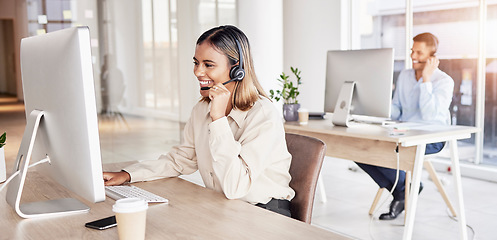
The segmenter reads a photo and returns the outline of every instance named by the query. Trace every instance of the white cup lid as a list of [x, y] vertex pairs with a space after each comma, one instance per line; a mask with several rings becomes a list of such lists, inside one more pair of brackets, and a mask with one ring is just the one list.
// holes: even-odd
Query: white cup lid
[[299, 108], [298, 112], [308, 112], [308, 110], [304, 108]]
[[137, 212], [145, 210], [149, 207], [146, 201], [142, 199], [138, 198], [125, 198], [117, 200], [113, 206], [113, 212], [120, 213], [126, 213]]

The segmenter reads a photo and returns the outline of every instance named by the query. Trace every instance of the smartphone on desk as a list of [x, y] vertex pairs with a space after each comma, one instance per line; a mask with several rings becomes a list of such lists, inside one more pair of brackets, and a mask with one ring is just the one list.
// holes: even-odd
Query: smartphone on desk
[[109, 217], [86, 223], [85, 226], [86, 227], [95, 229], [102, 230], [117, 226], [116, 220], [115, 216], [110, 216], [112, 217]]
[[321, 120], [325, 119], [325, 117], [326, 113], [324, 112], [309, 112], [309, 119], [314, 120]]

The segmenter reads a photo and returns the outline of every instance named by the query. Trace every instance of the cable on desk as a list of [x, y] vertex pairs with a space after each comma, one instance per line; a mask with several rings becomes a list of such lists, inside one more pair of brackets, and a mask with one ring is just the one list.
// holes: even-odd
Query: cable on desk
[[[2, 185], [0, 188], [0, 192], [4, 189], [13, 178], [19, 174], [20, 170], [18, 170], [12, 174]], [[28, 166], [28, 169], [42, 163], [49, 162], [50, 164], [50, 159], [47, 155], [47, 157], [39, 161]]]

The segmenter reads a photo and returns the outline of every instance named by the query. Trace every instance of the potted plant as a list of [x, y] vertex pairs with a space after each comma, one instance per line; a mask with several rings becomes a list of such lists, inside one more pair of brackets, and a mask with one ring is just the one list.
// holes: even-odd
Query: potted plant
[[290, 77], [283, 72], [277, 80], [281, 83], [282, 89], [274, 91], [273, 89], [269, 90], [271, 99], [275, 99], [276, 101], [283, 100], [283, 116], [286, 121], [298, 121], [298, 109], [300, 108], [300, 104], [298, 102], [297, 98], [300, 93], [298, 88], [301, 83], [301, 71], [297, 68], [290, 67], [292, 72], [296, 76], [296, 81], [295, 83], [289, 79]]
[[6, 179], [6, 170], [5, 159], [5, 155], [3, 146], [5, 145], [6, 139], [6, 132], [4, 132], [0, 137], [0, 183], [4, 182]]

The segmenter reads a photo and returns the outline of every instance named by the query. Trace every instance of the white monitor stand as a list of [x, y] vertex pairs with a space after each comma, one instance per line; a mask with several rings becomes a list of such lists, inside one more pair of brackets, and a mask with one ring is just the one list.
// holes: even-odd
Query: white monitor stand
[[28, 170], [28, 168], [40, 123], [44, 115], [44, 111], [33, 110], [30, 114], [27, 120], [27, 123], [16, 160], [14, 172], [19, 170], [20, 172], [12, 181], [9, 186], [6, 196], [7, 201], [15, 210], [18, 215], [24, 218], [31, 218], [35, 217], [60, 215], [83, 212], [89, 211], [89, 207], [76, 199], [70, 198], [66, 198], [44, 201], [25, 203], [21, 204], [21, 198]]
[[334, 125], [341, 126], [350, 127], [350, 118], [351, 120], [350, 114], [351, 104], [354, 91], [355, 83], [354, 81], [345, 81], [342, 85], [333, 113], [332, 122]]

